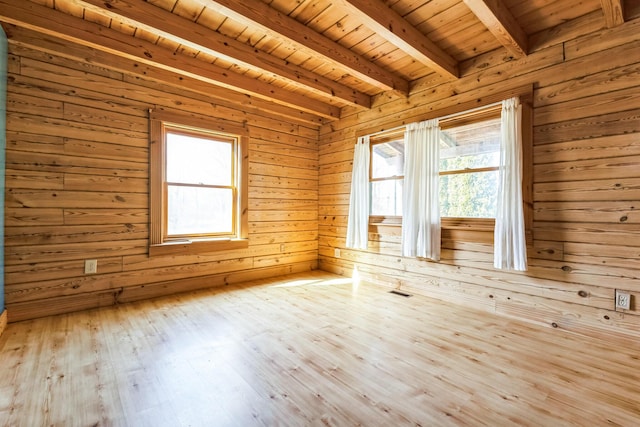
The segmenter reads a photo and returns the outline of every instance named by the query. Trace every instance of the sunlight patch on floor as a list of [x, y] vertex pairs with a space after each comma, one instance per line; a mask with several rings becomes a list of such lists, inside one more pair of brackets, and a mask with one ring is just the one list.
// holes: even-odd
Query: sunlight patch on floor
[[295, 280], [284, 282], [270, 287], [277, 288], [283, 288], [305, 286], [340, 286], [344, 285], [355, 284], [355, 278], [343, 277], [345, 278], [337, 278], [325, 280], [314, 280], [310, 279], [304, 280]]

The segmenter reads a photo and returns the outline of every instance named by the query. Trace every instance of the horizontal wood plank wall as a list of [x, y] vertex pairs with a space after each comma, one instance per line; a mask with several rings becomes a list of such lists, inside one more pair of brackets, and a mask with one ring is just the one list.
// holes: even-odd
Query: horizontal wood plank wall
[[[6, 299], [9, 321], [107, 305], [181, 291], [221, 285], [318, 268], [318, 125], [290, 122], [268, 111], [259, 114], [218, 104], [213, 98], [117, 71], [39, 50], [31, 39], [28, 47], [14, 39], [10, 41], [7, 136], [6, 259]], [[150, 108], [214, 117], [247, 126], [250, 132], [249, 161], [249, 223], [250, 243], [248, 249], [216, 252], [192, 256], [148, 257], [149, 229], [149, 130], [148, 112]], [[84, 275], [84, 259], [98, 259], [98, 274]], [[74, 47], [73, 52], [83, 52], [82, 48]]]
[[[320, 268], [345, 275], [357, 267], [361, 277], [379, 284], [422, 294], [588, 335], [617, 335], [640, 339], [640, 113], [640, 18], [613, 29], [605, 29], [600, 15], [592, 14], [531, 37], [531, 54], [522, 59], [503, 63], [504, 51], [493, 52], [462, 65], [462, 79], [447, 83], [437, 77], [426, 78], [414, 85], [414, 91], [408, 100], [380, 96], [371, 111], [345, 113], [339, 122], [321, 128], [319, 205], [320, 219]], [[506, 93], [524, 85], [533, 86], [533, 241], [529, 249], [529, 271], [524, 273], [503, 272], [492, 268], [493, 244], [455, 230], [443, 230], [442, 261], [438, 263], [400, 257], [400, 230], [386, 225], [371, 229], [368, 251], [344, 249], [353, 151], [356, 136], [366, 131], [388, 128], [417, 120], [429, 112], [467, 103], [482, 103], [500, 93]], [[633, 297], [631, 311], [615, 310], [614, 297], [616, 288], [630, 292]], [[574, 29], [586, 29], [589, 35], [577, 37]], [[341, 248], [339, 259], [335, 257], [335, 248]]]

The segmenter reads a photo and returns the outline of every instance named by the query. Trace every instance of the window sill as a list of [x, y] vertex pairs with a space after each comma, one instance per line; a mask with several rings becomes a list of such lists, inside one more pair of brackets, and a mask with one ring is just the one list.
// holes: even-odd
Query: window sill
[[[493, 234], [495, 226], [495, 220], [492, 218], [461, 218], [447, 217], [441, 219], [442, 239], [468, 242], [489, 243], [493, 243]], [[402, 217], [396, 216], [371, 216], [369, 222], [369, 232], [385, 236], [401, 236]]]
[[[495, 224], [495, 219], [491, 218], [467, 218], [445, 217], [441, 219], [441, 227], [444, 229], [467, 229], [493, 231]], [[398, 216], [371, 216], [369, 219], [369, 226], [396, 226], [401, 227], [402, 223], [402, 217]]]
[[170, 242], [166, 242], [161, 244], [153, 244], [149, 246], [149, 256], [189, 255], [193, 255], [208, 252], [226, 250], [243, 249], [249, 246], [249, 239], [203, 239], [201, 240], [183, 240]]

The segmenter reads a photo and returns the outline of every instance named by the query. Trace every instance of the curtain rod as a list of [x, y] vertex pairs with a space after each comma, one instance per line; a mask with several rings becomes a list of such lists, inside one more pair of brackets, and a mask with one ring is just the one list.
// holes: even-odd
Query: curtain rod
[[[472, 113], [500, 105], [502, 104], [502, 101], [498, 101], [493, 103], [482, 106], [477, 107], [457, 113], [453, 113], [442, 117], [438, 117], [439, 121], [445, 120]], [[360, 136], [369, 136], [369, 137], [389, 132], [392, 132], [401, 129], [406, 128], [409, 124], [405, 124], [398, 126], [367, 134]]]

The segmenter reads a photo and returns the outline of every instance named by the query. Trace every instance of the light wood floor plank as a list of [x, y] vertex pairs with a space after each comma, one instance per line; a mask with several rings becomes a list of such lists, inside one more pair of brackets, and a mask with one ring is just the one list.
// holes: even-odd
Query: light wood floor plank
[[640, 425], [640, 343], [603, 341], [529, 324], [418, 296], [406, 298], [388, 293], [388, 289], [362, 283], [357, 288], [347, 279], [319, 271], [100, 309], [10, 324], [0, 339], [0, 426], [239, 426], [361, 425], [372, 426], [520, 425], [543, 426], [584, 425]]

